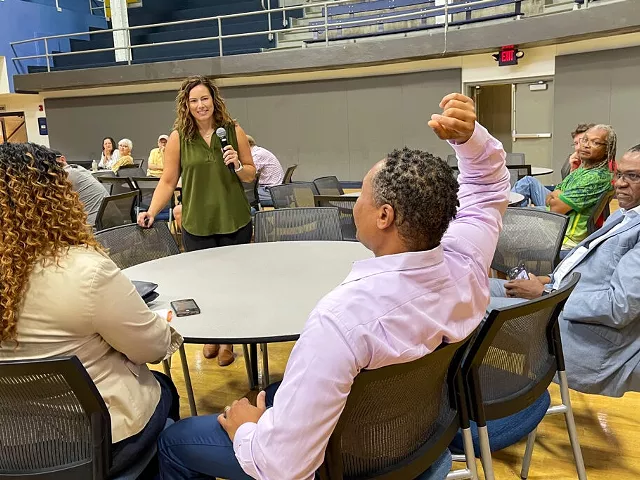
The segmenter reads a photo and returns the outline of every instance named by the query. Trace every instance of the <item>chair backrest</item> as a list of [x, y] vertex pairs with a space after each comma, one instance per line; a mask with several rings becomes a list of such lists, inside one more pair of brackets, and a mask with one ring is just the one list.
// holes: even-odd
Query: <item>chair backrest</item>
[[0, 478], [33, 478], [45, 480], [59, 480], [77, 478], [101, 480], [105, 478], [110, 467], [111, 451], [111, 435], [110, 416], [104, 401], [84, 367], [76, 356], [51, 359], [0, 362]]
[[487, 420], [502, 418], [520, 411], [533, 404], [547, 388], [557, 371], [564, 370], [564, 360], [558, 324], [558, 317], [581, 276], [575, 272], [567, 283], [560, 289], [546, 296], [510, 307], [493, 310], [481, 326], [463, 363], [462, 372], [467, 385], [472, 417], [482, 427]]
[[259, 184], [260, 172], [258, 172], [252, 182], [242, 182], [243, 187], [245, 195], [251, 207], [255, 209], [259, 209], [259, 200], [258, 188]]
[[145, 163], [146, 159], [144, 158], [134, 158], [133, 160], [135, 166], [143, 170], [143, 171], [146, 170]]
[[450, 167], [452, 168], [452, 172], [455, 179], [457, 180], [459, 173], [460, 173], [458, 168], [457, 165]]
[[357, 241], [356, 232], [357, 234], [353, 213], [353, 209], [358, 197], [351, 197], [331, 195], [314, 195], [315, 207], [334, 207], [338, 209], [343, 239], [349, 241]]
[[163, 222], [154, 222], [151, 228], [143, 228], [135, 224], [125, 225], [107, 229], [96, 233], [96, 238], [108, 251], [109, 256], [119, 268], [123, 269], [156, 259], [178, 254], [180, 250], [167, 224]]
[[607, 219], [610, 214], [610, 210], [609, 205], [616, 191], [612, 190], [611, 191], [605, 192], [601, 195], [590, 216], [587, 222], [587, 235], [589, 235], [596, 231], [601, 225], [599, 225], [599, 220], [602, 216], [603, 221]]
[[140, 193], [136, 190], [124, 193], [108, 196], [103, 199], [96, 217], [96, 221], [95, 225], [97, 231], [117, 226], [133, 223], [136, 221], [136, 210], [139, 194]]
[[510, 165], [508, 164], [506, 165], [510, 175], [510, 183], [512, 188], [518, 180], [527, 176], [531, 176], [531, 165]]
[[507, 153], [506, 156], [506, 165], [508, 166], [512, 165], [514, 166], [521, 165], [525, 165], [525, 154], [523, 153]]
[[505, 273], [510, 269], [524, 263], [527, 272], [537, 275], [547, 274], [553, 271], [559, 262], [559, 254], [569, 220], [567, 216], [534, 208], [507, 207], [503, 219], [503, 228], [498, 238], [498, 242], [491, 266], [494, 270]]
[[457, 157], [455, 153], [453, 154], [449, 154], [447, 157], [447, 164], [451, 167], [457, 167]]
[[336, 480], [361, 478], [412, 479], [421, 475], [445, 451], [459, 427], [468, 425], [468, 421], [460, 368], [461, 359], [468, 346], [468, 340], [459, 343], [442, 346], [426, 356], [411, 362], [389, 366], [374, 370], [363, 370], [357, 375], [349, 393], [345, 407], [331, 436], [326, 450], [324, 462], [319, 471], [321, 480]]
[[340, 182], [336, 176], [326, 176], [315, 179], [313, 182], [320, 195], [340, 195], [344, 194], [344, 191], [340, 183]]
[[339, 241], [343, 240], [337, 208], [290, 208], [256, 212], [254, 227], [255, 242], [296, 241], [309, 241], [314, 240]]
[[119, 168], [115, 176], [122, 177], [145, 177], [146, 173], [143, 169], [135, 165], [127, 165]]
[[285, 172], [282, 183], [285, 184], [291, 183], [293, 174], [298, 165], [294, 163], [294, 165], [288, 167]]
[[144, 177], [130, 177], [129, 179], [132, 183], [135, 188], [139, 191], [139, 206], [146, 209], [150, 206], [155, 190], [158, 185], [160, 178], [142, 176]]
[[96, 179], [104, 185], [107, 190], [110, 191], [110, 195], [116, 195], [133, 191], [137, 189], [130, 179], [131, 178], [120, 178], [113, 176], [100, 176]]
[[273, 202], [274, 208], [315, 207], [313, 196], [319, 194], [315, 185], [311, 182], [297, 182], [269, 187], [269, 191]]

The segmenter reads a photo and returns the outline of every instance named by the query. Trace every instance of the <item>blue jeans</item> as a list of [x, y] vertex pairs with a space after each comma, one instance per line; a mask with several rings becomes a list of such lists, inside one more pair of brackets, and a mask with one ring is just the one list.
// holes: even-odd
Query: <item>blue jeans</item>
[[[209, 479], [219, 477], [231, 480], [253, 479], [244, 472], [235, 456], [232, 441], [218, 422], [216, 414], [207, 416], [190, 417], [173, 425], [164, 431], [158, 442], [158, 454], [161, 478], [165, 480], [196, 479]], [[273, 398], [281, 382], [277, 382], [267, 387], [266, 392], [266, 404], [269, 409], [273, 404]]]
[[546, 204], [546, 197], [552, 192], [548, 189], [539, 181], [533, 177], [527, 176], [519, 180], [518, 180], [511, 191], [521, 194], [526, 198], [517, 206], [525, 207], [528, 206], [530, 201], [535, 205], [544, 207]]
[[[227, 434], [218, 422], [217, 415], [210, 415], [187, 418], [167, 428], [162, 434], [158, 442], [158, 455], [162, 480], [203, 479], [213, 479], [219, 477], [231, 480], [249, 480], [253, 478], [245, 473], [235, 456], [232, 442]], [[444, 478], [446, 473], [442, 474], [440, 470], [450, 471], [450, 460], [448, 464], [442, 465], [438, 461], [426, 472], [419, 476], [416, 480], [429, 480], [433, 478]], [[279, 381], [266, 388], [266, 408], [271, 408], [273, 404], [273, 398], [280, 384]]]
[[490, 302], [486, 310], [489, 313], [492, 309], [509, 307], [527, 301], [526, 299], [507, 297], [504, 285], [507, 281], [502, 279], [491, 278], [489, 279], [490, 287]]
[[273, 202], [268, 187], [260, 186], [258, 188], [259, 201], [261, 206], [264, 207], [273, 207]]

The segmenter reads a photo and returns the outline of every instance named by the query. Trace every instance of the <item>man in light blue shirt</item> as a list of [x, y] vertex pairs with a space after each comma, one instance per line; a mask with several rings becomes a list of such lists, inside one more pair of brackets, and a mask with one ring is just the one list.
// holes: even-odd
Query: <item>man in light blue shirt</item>
[[583, 392], [622, 397], [626, 391], [640, 391], [640, 144], [627, 151], [619, 162], [615, 178], [615, 190], [621, 208], [607, 219], [603, 227], [584, 240], [560, 263], [551, 276], [537, 277], [529, 273], [529, 279], [508, 281], [491, 279], [491, 308], [499, 308], [539, 297], [563, 285], [572, 272], [580, 272], [581, 279], [566, 303], [560, 318], [560, 326], [569, 387]]

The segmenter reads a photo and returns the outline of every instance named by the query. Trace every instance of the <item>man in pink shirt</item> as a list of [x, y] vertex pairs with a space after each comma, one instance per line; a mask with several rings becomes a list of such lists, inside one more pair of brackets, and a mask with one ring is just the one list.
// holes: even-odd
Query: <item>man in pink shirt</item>
[[269, 187], [282, 184], [284, 177], [284, 172], [282, 167], [276, 156], [268, 150], [257, 145], [253, 137], [247, 134], [247, 139], [251, 148], [251, 152], [256, 169], [260, 175], [258, 193], [261, 206], [274, 206], [268, 189]]
[[458, 155], [459, 186], [445, 162], [423, 151], [396, 150], [370, 170], [363, 182], [362, 193], [353, 211], [360, 241], [375, 254], [374, 258], [355, 263], [349, 276], [315, 306], [293, 350], [271, 408], [266, 408], [265, 392], [260, 392], [255, 408], [245, 398], [226, 408], [223, 415], [187, 418], [166, 430], [159, 441], [159, 456], [162, 478], [170, 480], [220, 477], [229, 479], [310, 480], [322, 462], [328, 441], [344, 407], [355, 377], [363, 369], [374, 369], [418, 359], [435, 350], [440, 344], [458, 342], [471, 334], [483, 318], [489, 299], [488, 271], [495, 249], [510, 188], [503, 146], [477, 123], [473, 101], [462, 94], [450, 94], [441, 101], [442, 114], [432, 116], [428, 124], [440, 139], [448, 140]]

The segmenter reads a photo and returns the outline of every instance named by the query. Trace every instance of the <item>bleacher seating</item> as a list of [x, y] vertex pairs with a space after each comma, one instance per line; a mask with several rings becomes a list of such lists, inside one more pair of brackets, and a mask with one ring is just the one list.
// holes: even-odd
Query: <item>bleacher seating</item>
[[[135, 26], [211, 17], [262, 10], [261, 0], [218, 0], [214, 2], [207, 0], [155, 0], [151, 2], [145, 2], [142, 7], [129, 9], [129, 26]], [[213, 20], [202, 22], [137, 29], [130, 32], [131, 46], [212, 37], [218, 36], [218, 21]], [[219, 55], [219, 46], [218, 39], [186, 43], [136, 48], [132, 50], [132, 63], [145, 63], [192, 58], [214, 57]], [[75, 55], [54, 57], [53, 70], [59, 70], [111, 66], [124, 63], [115, 63], [113, 50]], [[255, 36], [223, 39], [223, 55], [247, 53], [256, 53], [275, 46], [275, 41], [266, 34]], [[264, 14], [225, 19], [222, 23], [222, 33], [228, 35], [268, 30], [268, 16]], [[113, 48], [113, 36], [109, 33], [90, 35], [89, 39], [70, 39], [71, 52], [87, 51], [105, 48]], [[275, 25], [276, 19], [282, 24], [281, 13], [272, 13], [272, 20]], [[277, 8], [279, 0], [271, 0], [271, 8]], [[32, 67], [29, 72], [43, 71], [42, 67]]]
[[[329, 40], [343, 40], [430, 29], [442, 26], [444, 13], [434, 0], [364, 0], [333, 5], [320, 9], [321, 16], [307, 22], [310, 31], [305, 43], [324, 42], [328, 34]], [[217, 18], [200, 22], [131, 29], [132, 63], [147, 63], [194, 58], [216, 57], [221, 53], [218, 39], [199, 40], [218, 36], [219, 28]], [[145, 3], [142, 7], [129, 9], [129, 24], [133, 27], [153, 24], [206, 18], [241, 13], [263, 11], [262, 0], [156, 0]], [[92, 33], [86, 36], [70, 39], [67, 45], [71, 52], [88, 51], [84, 54], [53, 57], [53, 70], [62, 70], [122, 65], [127, 62], [115, 62], [113, 50], [95, 51], [114, 48], [112, 33]], [[480, 5], [470, 5], [471, 0], [449, 0], [448, 13], [451, 27], [482, 21], [522, 16], [521, 0], [490, 0]], [[276, 47], [276, 36], [265, 34], [222, 39], [223, 55], [255, 53]], [[240, 17], [222, 18], [222, 35], [234, 35], [268, 30], [269, 16], [265, 13]], [[273, 12], [271, 16], [272, 29], [282, 28], [282, 12]], [[286, 17], [301, 17], [304, 10], [303, 6], [299, 9], [287, 11]], [[28, 67], [31, 73], [46, 71], [46, 66]], [[51, 50], [54, 54], [66, 49], [66, 43], [59, 43], [59, 50]], [[279, 0], [270, 0], [271, 8], [279, 8]], [[329, 27], [325, 33], [324, 20], [325, 12]], [[403, 18], [391, 18], [400, 13]]]
[[[406, 32], [441, 27], [443, 22], [436, 22], [436, 17], [443, 17], [442, 6], [436, 6], [435, 0], [422, 1], [412, 0], [376, 0], [372, 1], [364, 1], [352, 4], [343, 4], [327, 7], [327, 20], [329, 24], [328, 31], [335, 31], [335, 35], [329, 35], [329, 40], [341, 40]], [[468, 5], [473, 0], [451, 0], [447, 10], [450, 17], [449, 26], [462, 25], [476, 22], [521, 16], [521, 0], [494, 0], [481, 5]], [[308, 22], [312, 26], [313, 38], [304, 41], [306, 43], [325, 42], [324, 20]], [[472, 13], [502, 6], [513, 5], [513, 11], [478, 15]], [[375, 33], [368, 31], [362, 32], [362, 27], [377, 26]], [[419, 21], [419, 25], [406, 25], [412, 21]], [[398, 14], [406, 15], [400, 18], [388, 18]], [[362, 23], [354, 23], [348, 24], [344, 23], [357, 21]]]

